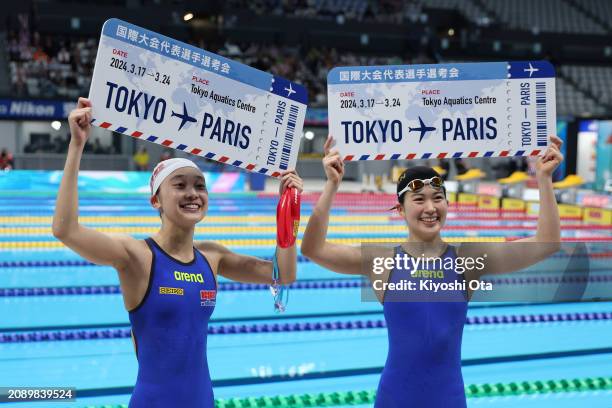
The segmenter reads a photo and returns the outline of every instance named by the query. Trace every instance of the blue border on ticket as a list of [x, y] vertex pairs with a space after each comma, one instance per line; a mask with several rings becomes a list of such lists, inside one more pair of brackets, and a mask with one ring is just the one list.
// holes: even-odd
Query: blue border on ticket
[[372, 83], [432, 82], [447, 81], [521, 79], [555, 78], [555, 68], [547, 61], [515, 61], [513, 62], [494, 62], [435, 64], [408, 65], [368, 66], [358, 66], [336, 67], [329, 72], [327, 81], [329, 85]]
[[[303, 86], [222, 56], [216, 54], [129, 23], [119, 19], [113, 18], [105, 22], [102, 29], [103, 35], [160, 55], [188, 64], [196, 68], [227, 77], [254, 87], [300, 103], [307, 104], [308, 98], [307, 91]], [[295, 93], [288, 97], [284, 89], [290, 83]]]

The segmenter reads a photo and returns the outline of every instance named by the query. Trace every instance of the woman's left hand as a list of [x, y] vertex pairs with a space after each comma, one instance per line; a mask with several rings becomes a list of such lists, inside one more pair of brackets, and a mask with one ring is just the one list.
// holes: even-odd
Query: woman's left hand
[[536, 164], [536, 178], [550, 178], [555, 170], [564, 159], [563, 155], [560, 151], [560, 146], [562, 145], [563, 141], [556, 136], [550, 136], [551, 143], [548, 147], [543, 156], [538, 157]]
[[303, 189], [303, 181], [299, 175], [297, 174], [296, 170], [290, 170], [284, 171], [281, 175], [281, 183], [279, 189], [279, 195], [282, 195], [286, 189], [292, 187], [297, 189], [298, 193], [302, 193]]

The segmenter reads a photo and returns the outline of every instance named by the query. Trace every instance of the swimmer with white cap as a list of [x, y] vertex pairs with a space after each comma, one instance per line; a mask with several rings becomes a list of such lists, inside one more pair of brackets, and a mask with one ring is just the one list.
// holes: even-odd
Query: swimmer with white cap
[[[208, 208], [209, 198], [203, 173], [192, 161], [180, 158], [166, 160], [156, 166], [150, 178], [151, 205], [160, 212], [161, 229], [146, 240], [136, 239], [128, 235], [112, 235], [80, 225], [78, 218], [78, 173], [83, 150], [91, 129], [91, 101], [79, 97], [77, 108], [68, 115], [71, 138], [53, 220], [53, 235], [84, 258], [96, 264], [113, 266], [118, 272], [124, 303], [132, 324], [132, 335], [139, 365], [138, 376], [129, 407], [214, 407], [214, 400], [206, 353], [206, 339], [208, 322], [215, 305], [218, 274], [235, 281], [248, 283], [289, 284], [295, 280], [297, 255], [294, 242], [288, 247], [278, 246], [276, 253], [278, 281], [273, 283], [273, 262], [235, 253], [215, 242], [194, 242], [195, 225], [205, 217]], [[280, 194], [290, 188], [302, 192], [302, 181], [295, 171], [287, 171], [281, 175]]]

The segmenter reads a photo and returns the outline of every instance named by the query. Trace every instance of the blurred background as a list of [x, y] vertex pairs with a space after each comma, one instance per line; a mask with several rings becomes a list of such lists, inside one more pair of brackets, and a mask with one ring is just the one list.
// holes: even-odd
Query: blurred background
[[[326, 79], [328, 70], [334, 66], [357, 65], [430, 63], [462, 61], [550, 60], [556, 68], [558, 134], [564, 141], [566, 161], [555, 175], [555, 181], [563, 180], [567, 175], [578, 175], [586, 187], [604, 191], [609, 178], [612, 159], [608, 119], [612, 118], [612, 8], [607, 0], [443, 0], [373, 1], [363, 0], [171, 1], [155, 0], [60, 1], [16, 1], [5, 5], [0, 31], [0, 146], [12, 154], [12, 166], [17, 169], [61, 169], [68, 138], [66, 115], [78, 97], [88, 94], [101, 26], [107, 18], [117, 17], [303, 84], [309, 91], [309, 107], [304, 130], [298, 169], [305, 178], [321, 178], [323, 174], [319, 159], [327, 132]], [[87, 147], [82, 169], [103, 170], [143, 170], [152, 168], [160, 159], [174, 153], [153, 144], [139, 142], [96, 128]], [[450, 179], [473, 168], [481, 169], [486, 180], [510, 176], [515, 170], [532, 171], [525, 159], [497, 158], [464, 160], [459, 163], [435, 163], [448, 170]], [[409, 164], [392, 162], [370, 171], [365, 163], [347, 163], [347, 179], [361, 182], [365, 190], [382, 188], [374, 183], [374, 176], [384, 177], [382, 184], [393, 179], [392, 168]], [[209, 164], [212, 171], [238, 171], [230, 167]]]

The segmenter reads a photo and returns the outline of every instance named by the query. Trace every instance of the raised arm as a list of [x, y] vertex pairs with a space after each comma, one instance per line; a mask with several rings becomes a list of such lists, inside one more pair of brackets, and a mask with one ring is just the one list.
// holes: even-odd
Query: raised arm
[[77, 108], [71, 112], [68, 118], [71, 134], [71, 138], [63, 174], [57, 198], [52, 227], [53, 235], [67, 246], [91, 262], [103, 265], [110, 265], [122, 270], [128, 263], [129, 259], [126, 247], [129, 241], [134, 239], [127, 235], [112, 236], [80, 225], [78, 221], [78, 174], [83, 150], [91, 129], [91, 102], [84, 98], [79, 98]]
[[555, 136], [550, 136], [551, 144], [543, 156], [537, 159], [536, 168], [536, 175], [539, 191], [539, 211], [536, 235], [504, 244], [464, 244], [461, 248], [461, 255], [475, 257], [486, 253], [485, 269], [482, 270], [483, 274], [506, 273], [523, 269], [545, 259], [559, 250], [561, 238], [559, 213], [553, 189], [552, 175], [554, 171], [563, 160], [563, 156], [559, 149], [562, 143], [561, 139]]
[[558, 208], [553, 188], [552, 174], [564, 158], [560, 151], [562, 140], [555, 136], [551, 136], [551, 144], [543, 157], [538, 158], [536, 165], [536, 175], [539, 191], [539, 210], [536, 236], [521, 240], [518, 242], [537, 242], [560, 243], [561, 237], [560, 220]]
[[337, 151], [330, 151], [333, 140], [330, 135], [325, 143], [325, 155], [323, 163], [327, 179], [324, 189], [315, 206], [309, 220], [302, 240], [301, 249], [302, 254], [321, 266], [336, 272], [346, 274], [361, 274], [361, 249], [353, 246], [332, 243], [327, 240], [327, 233], [329, 222], [329, 215], [332, 203], [344, 174], [344, 164]]
[[[212, 252], [218, 254], [219, 260], [218, 273], [223, 276], [232, 280], [245, 283], [257, 283], [272, 284], [273, 263], [255, 257], [238, 254], [233, 252], [219, 244], [208, 242], [196, 242], [196, 247], [204, 252]], [[297, 253], [295, 244], [287, 248], [282, 248], [277, 245], [276, 252], [280, 279], [279, 283], [284, 285], [293, 283], [296, 279], [297, 265]], [[283, 172], [279, 189], [280, 196], [284, 193], [285, 189], [291, 187], [295, 188], [301, 193], [303, 189], [303, 183], [301, 179], [294, 170]]]

